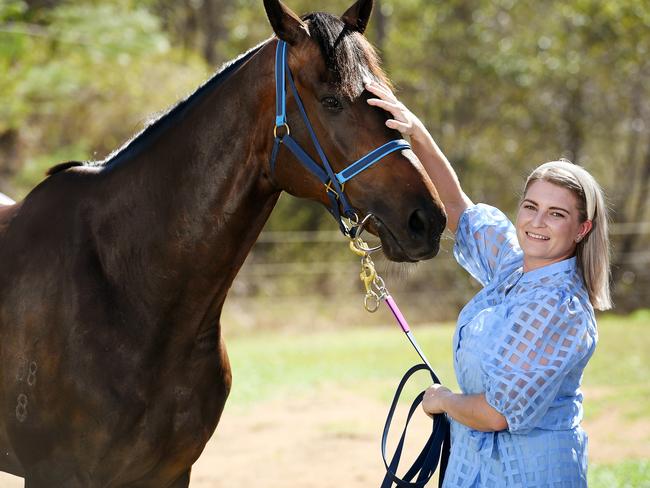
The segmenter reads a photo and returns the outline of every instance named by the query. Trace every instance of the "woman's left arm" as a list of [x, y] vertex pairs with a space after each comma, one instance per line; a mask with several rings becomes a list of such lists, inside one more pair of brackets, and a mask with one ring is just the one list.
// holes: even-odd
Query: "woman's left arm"
[[457, 421], [475, 430], [486, 432], [502, 431], [508, 428], [507, 419], [495, 409], [489, 405], [484, 394], [469, 395], [452, 393], [448, 388], [438, 384], [434, 384], [426, 390], [422, 404], [424, 411], [429, 415], [445, 413]]

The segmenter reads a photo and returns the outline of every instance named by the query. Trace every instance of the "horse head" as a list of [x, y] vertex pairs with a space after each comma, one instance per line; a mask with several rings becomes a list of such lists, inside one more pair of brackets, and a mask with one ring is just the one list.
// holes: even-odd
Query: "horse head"
[[[372, 9], [372, 0], [359, 0], [340, 17], [322, 13], [312, 13], [300, 18], [279, 0], [264, 0], [266, 12], [277, 37], [286, 47], [286, 65], [290, 79], [286, 85], [294, 83], [296, 92], [286, 91], [286, 122], [276, 120], [276, 130], [283, 135], [290, 131], [292, 141], [300, 145], [312, 160], [322, 167], [322, 152], [333, 170], [320, 179], [314, 177], [287, 143], [279, 144], [272, 177], [278, 187], [296, 196], [321, 202], [336, 215], [346, 212], [346, 199], [357, 219], [372, 214], [368, 229], [380, 238], [385, 256], [394, 261], [416, 261], [433, 257], [438, 253], [440, 237], [446, 225], [446, 216], [436, 190], [419, 161], [406, 142], [399, 140], [399, 133], [386, 127], [387, 113], [366, 103], [371, 94], [363, 87], [368, 80], [390, 83], [380, 68], [376, 52], [363, 35]], [[369, 153], [389, 145], [389, 141], [396, 141], [377, 163], [365, 168], [344, 184], [326, 176], [340, 172]], [[306, 113], [301, 113], [299, 98]], [[322, 151], [313, 149], [320, 144]], [[335, 190], [340, 186], [342, 196]], [[320, 181], [327, 180], [328, 188]], [[276, 61], [276, 72], [281, 66]]]

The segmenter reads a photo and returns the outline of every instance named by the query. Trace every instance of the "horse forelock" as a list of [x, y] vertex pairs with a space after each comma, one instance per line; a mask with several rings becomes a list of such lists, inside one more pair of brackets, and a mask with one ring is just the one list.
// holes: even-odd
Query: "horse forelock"
[[379, 58], [374, 48], [363, 35], [347, 27], [341, 19], [330, 14], [319, 12], [314, 12], [303, 17], [309, 28], [310, 35], [319, 47], [327, 68], [332, 76], [334, 83], [342, 94], [350, 98], [356, 98], [364, 89], [364, 83], [373, 79], [390, 86], [390, 82], [381, 67]]

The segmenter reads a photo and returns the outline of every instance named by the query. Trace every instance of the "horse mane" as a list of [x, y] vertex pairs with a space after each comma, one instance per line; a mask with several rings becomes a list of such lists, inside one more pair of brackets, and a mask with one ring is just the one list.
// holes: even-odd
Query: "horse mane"
[[368, 78], [372, 78], [391, 87], [390, 82], [381, 67], [379, 58], [373, 46], [367, 41], [365, 37], [349, 27], [339, 18], [330, 14], [321, 12], [316, 12], [303, 16], [303, 20], [308, 23], [309, 31], [312, 38], [319, 46], [327, 67], [333, 76], [333, 80], [342, 94], [351, 98], [358, 96], [364, 89], [364, 83]]
[[213, 88], [221, 84], [242, 65], [261, 49], [265, 41], [234, 59], [223, 64], [217, 72], [185, 99], [180, 101], [159, 116], [151, 120], [147, 126], [117, 149], [108, 155], [104, 160], [79, 162], [75, 161], [60, 163], [48, 169], [45, 175], [49, 176], [76, 166], [107, 166], [128, 157], [145, 148], [150, 138], [174, 122], [177, 118], [182, 116], [185, 112], [205, 94], [211, 92]]
[[[318, 44], [327, 67], [333, 77], [334, 82], [343, 95], [353, 98], [357, 96], [363, 91], [366, 78], [372, 78], [391, 87], [390, 82], [380, 66], [379, 58], [374, 48], [363, 36], [346, 26], [340, 18], [323, 12], [313, 12], [302, 17], [307, 22], [312, 39]], [[71, 161], [58, 164], [47, 170], [46, 175], [50, 176], [74, 167], [83, 166], [92, 166], [105, 167], [116, 163], [120, 160], [127, 159], [145, 148], [152, 137], [171, 124], [204, 95], [222, 83], [261, 48], [267, 40], [231, 61], [226, 63], [209, 79], [190, 95], [150, 122], [146, 127], [101, 161]]]
[[84, 166], [85, 164], [84, 162], [76, 161], [70, 161], [61, 163], [49, 168], [46, 172], [46, 176], [50, 176], [54, 174], [59, 172], [64, 171], [72, 167], [80, 166]]

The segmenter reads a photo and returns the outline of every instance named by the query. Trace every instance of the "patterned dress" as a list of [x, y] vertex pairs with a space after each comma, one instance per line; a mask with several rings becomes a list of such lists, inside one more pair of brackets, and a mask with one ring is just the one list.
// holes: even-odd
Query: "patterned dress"
[[583, 415], [582, 396], [579, 388], [583, 371], [595, 348], [597, 335], [594, 313], [574, 258], [523, 273], [523, 253], [518, 244], [514, 227], [507, 217], [496, 208], [480, 204], [468, 208], [460, 217], [454, 252], [457, 261], [485, 287], [461, 310], [453, 341], [455, 373], [462, 392], [466, 394], [485, 393], [487, 402], [507, 419], [508, 430], [496, 432], [479, 432], [451, 419], [452, 449], [443, 487], [587, 487], [587, 436], [579, 425]]

